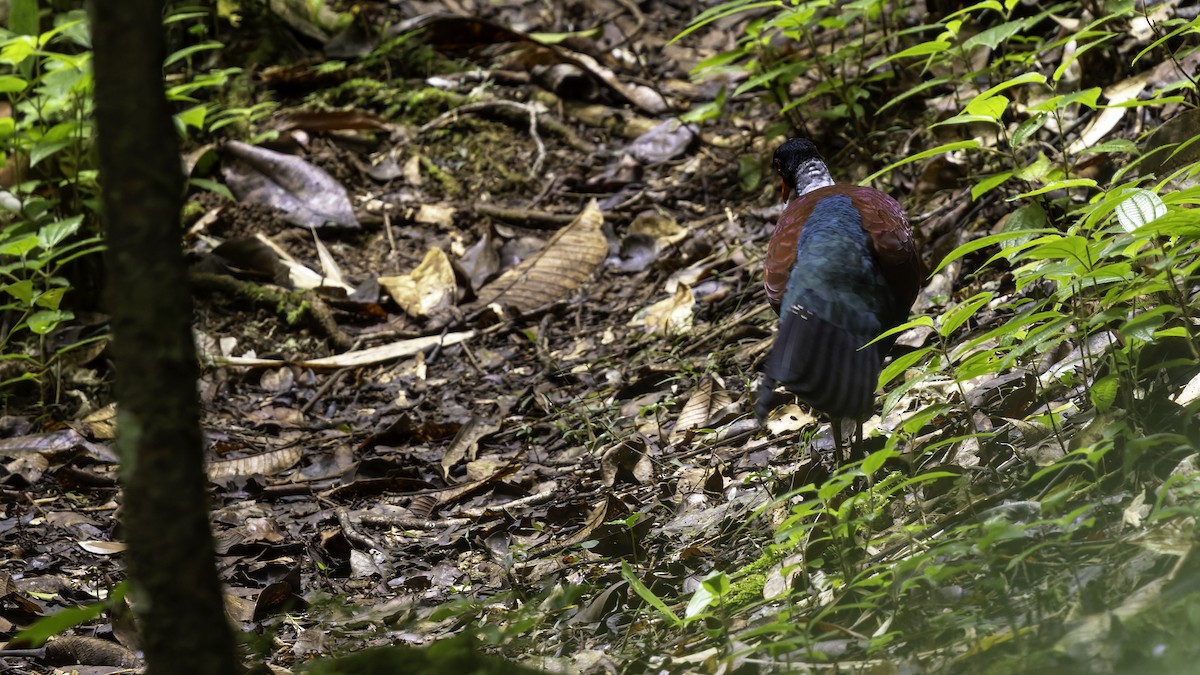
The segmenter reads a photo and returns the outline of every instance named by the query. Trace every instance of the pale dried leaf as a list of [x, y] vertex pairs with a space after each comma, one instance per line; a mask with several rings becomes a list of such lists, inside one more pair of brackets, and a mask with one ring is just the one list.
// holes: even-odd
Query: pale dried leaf
[[336, 286], [347, 287], [344, 277], [340, 268], [327, 248], [320, 239], [315, 229], [312, 230], [314, 242], [324, 277], [331, 283]]
[[565, 299], [588, 279], [603, 261], [607, 253], [607, 243], [601, 231], [603, 215], [594, 199], [572, 223], [556, 233], [547, 243], [544, 248], [480, 289], [476, 304], [481, 307], [496, 304], [526, 313]]
[[647, 332], [668, 335], [675, 335], [688, 331], [692, 325], [695, 300], [691, 289], [680, 283], [672, 296], [651, 305], [639, 311], [629, 323], [630, 326], [643, 326]]
[[86, 540], [78, 542], [78, 545], [87, 552], [99, 555], [113, 555], [121, 553], [125, 551], [126, 547], [123, 542], [115, 542], [99, 540]]
[[405, 312], [414, 317], [421, 318], [452, 305], [456, 289], [455, 277], [449, 259], [441, 248], [430, 248], [421, 263], [408, 274], [394, 276], [380, 277], [378, 281]]
[[439, 345], [446, 346], [460, 343], [474, 336], [474, 330], [455, 333], [427, 336], [399, 341], [367, 349], [351, 351], [328, 357], [307, 360], [291, 361], [250, 357], [218, 357], [213, 360], [215, 365], [226, 366], [248, 366], [253, 367], [292, 364], [312, 368], [322, 369], [364, 366], [410, 356]]
[[776, 408], [771, 414], [766, 423], [768, 430], [775, 436], [786, 432], [795, 431], [816, 422], [816, 418], [806, 410], [795, 404], [789, 404]]
[[298, 445], [292, 446], [252, 456], [229, 460], [210, 462], [205, 469], [210, 480], [239, 476], [261, 475], [265, 476], [276, 474], [296, 464], [301, 458], [303, 451], [302, 447]]
[[717, 413], [732, 404], [733, 400], [729, 393], [723, 389], [714, 389], [714, 380], [710, 377], [705, 377], [700, 382], [680, 412], [670, 438], [671, 442], [675, 443], [690, 435], [686, 432], [701, 428], [712, 426]]

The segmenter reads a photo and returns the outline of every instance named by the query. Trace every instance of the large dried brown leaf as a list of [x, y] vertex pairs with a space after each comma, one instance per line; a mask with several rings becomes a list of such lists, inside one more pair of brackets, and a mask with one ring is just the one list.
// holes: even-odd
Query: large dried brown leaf
[[572, 223], [555, 234], [544, 248], [480, 289], [476, 307], [485, 307], [494, 303], [523, 312], [529, 312], [565, 299], [585, 282], [603, 261], [607, 253], [607, 243], [601, 231], [603, 216], [594, 199]]

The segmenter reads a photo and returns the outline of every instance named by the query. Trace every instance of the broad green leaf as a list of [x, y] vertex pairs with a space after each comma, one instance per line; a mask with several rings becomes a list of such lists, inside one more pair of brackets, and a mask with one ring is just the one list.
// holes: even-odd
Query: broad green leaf
[[1019, 169], [1014, 174], [1016, 178], [1029, 182], [1039, 181], [1045, 177], [1050, 171], [1052, 167], [1050, 159], [1043, 153], [1039, 152], [1037, 159], [1033, 162]]
[[186, 127], [191, 127], [197, 129], [203, 129], [204, 122], [207, 114], [207, 105], [200, 104], [176, 114], [176, 118], [178, 122]]
[[4, 42], [2, 48], [0, 48], [0, 63], [15, 66], [19, 65], [36, 52], [36, 39], [30, 36], [18, 36]]
[[1118, 220], [1125, 231], [1131, 233], [1143, 226], [1167, 214], [1167, 208], [1160, 197], [1150, 190], [1140, 189], [1132, 192], [1129, 197], [1117, 205], [1115, 210]]
[[39, 31], [39, 17], [38, 0], [11, 0], [8, 9], [8, 19], [7, 26], [9, 30], [18, 35], [35, 36]]
[[1066, 235], [1068, 236], [1049, 237], [1045, 238], [1035, 246], [1025, 251], [1019, 258], [1025, 260], [1057, 260], [1074, 262], [1085, 268], [1090, 268], [1092, 262], [1088, 249], [1088, 242], [1084, 237], [1077, 235]]
[[33, 284], [31, 280], [25, 279], [3, 285], [0, 289], [17, 299], [26, 307], [31, 306], [33, 302]]
[[1010, 139], [1010, 147], [1017, 148], [1021, 146], [1038, 131], [1042, 128], [1049, 117], [1048, 113], [1037, 113], [1020, 123]]
[[1160, 306], [1137, 315], [1125, 322], [1121, 329], [1121, 334], [1128, 338], [1138, 339], [1147, 342], [1152, 342], [1155, 337], [1155, 331], [1164, 324], [1168, 317], [1179, 313], [1178, 309], [1172, 306]]
[[20, 257], [25, 255], [36, 248], [40, 245], [39, 237], [35, 234], [30, 234], [6, 243], [0, 246], [0, 254], [16, 256]]
[[1010, 102], [1008, 98], [998, 95], [983, 97], [982, 95], [975, 98], [967, 104], [964, 110], [964, 115], [978, 116], [989, 118], [993, 121], [997, 121], [1002, 117]]
[[40, 294], [34, 302], [35, 305], [46, 309], [57, 310], [67, 289], [63, 288], [52, 288]]
[[953, 308], [945, 312], [937, 323], [937, 332], [944, 337], [949, 337], [979, 309], [993, 299], [993, 294], [985, 291], [977, 294]]
[[1010, 37], [1021, 31], [1025, 24], [1025, 20], [1019, 20], [1008, 22], [992, 27], [973, 36], [963, 43], [963, 48], [967, 50], [983, 45], [993, 50]]
[[83, 219], [83, 215], [78, 215], [63, 220], [54, 222], [44, 226], [40, 229], [37, 235], [40, 247], [48, 251], [66, 238], [78, 231]]
[[1137, 154], [1137, 146], [1131, 141], [1127, 139], [1113, 139], [1115, 140], [1106, 141], [1082, 150], [1079, 154], [1104, 153], [1120, 153]]
[[27, 323], [32, 332], [39, 335], [43, 335], [51, 331], [60, 323], [74, 318], [74, 314], [66, 310], [41, 310], [30, 316]]
[[913, 351], [893, 359], [883, 370], [880, 375], [878, 384], [879, 388], [886, 387], [894, 379], [905, 372], [908, 368], [919, 361], [924, 358], [933, 350], [930, 346]]
[[862, 462], [861, 469], [866, 474], [870, 475], [882, 468], [886, 461], [899, 455], [894, 450], [883, 449], [870, 453]]
[[0, 94], [9, 94], [23, 91], [28, 87], [28, 82], [22, 78], [10, 75], [0, 76]]
[[972, 201], [976, 201], [983, 195], [1007, 181], [1012, 175], [1012, 171], [1007, 171], [984, 178], [971, 188], [971, 195]]
[[1062, 95], [1054, 96], [1029, 108], [1031, 111], [1050, 112], [1063, 109], [1072, 104], [1077, 103], [1093, 109], [1097, 107], [1101, 89], [1097, 87]]
[[1109, 375], [1095, 381], [1088, 391], [1089, 397], [1098, 412], [1104, 413], [1110, 409], [1115, 401], [1120, 388], [1120, 378], [1116, 375]]
[[993, 96], [1000, 92], [1013, 87], [1028, 84], [1046, 84], [1046, 77], [1036, 72], [1026, 72], [1021, 75], [1011, 78], [986, 90], [979, 95], [981, 97], [988, 97]]
[[38, 142], [33, 145], [30, 151], [30, 168], [34, 167], [43, 160], [75, 142], [72, 138], [64, 140], [49, 142]]

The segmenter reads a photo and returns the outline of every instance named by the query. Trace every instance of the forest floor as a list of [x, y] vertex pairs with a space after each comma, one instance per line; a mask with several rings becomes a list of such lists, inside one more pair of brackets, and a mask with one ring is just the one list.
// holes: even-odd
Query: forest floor
[[[999, 509], [1017, 519], [1044, 494], [1020, 481], [1063, 459], [1084, 422], [1051, 431], [1023, 420], [1080, 392], [1043, 393], [1047, 381], [1082, 358], [1070, 349], [1044, 354], [1040, 372], [1010, 372], [965, 383], [926, 381], [889, 398], [866, 427], [868, 451], [889, 448], [884, 475], [924, 476], [918, 501], [903, 497], [864, 533], [808, 537], [790, 553], [775, 546], [796, 523], [795, 504], [834, 476], [829, 424], [797, 406], [761, 425], [753, 416], [753, 391], [776, 322], [761, 287], [761, 260], [782, 205], [769, 154], [786, 135], [810, 134], [840, 182], [853, 182], [936, 141], [907, 121], [928, 103], [915, 98], [859, 130], [802, 108], [785, 120], [763, 95], [729, 97], [723, 114], [700, 125], [681, 125], [678, 113], [712, 101], [729, 81], [688, 77], [697, 63], [735, 45], [748, 17], [734, 18], [670, 44], [698, 11], [691, 3], [603, 1], [463, 7], [461, 15], [421, 19], [419, 37], [401, 41], [387, 57], [324, 71], [303, 60], [256, 71], [249, 96], [278, 100], [277, 114], [254, 123], [269, 157], [244, 146], [194, 147], [195, 173], [230, 186], [236, 201], [198, 190], [190, 199], [185, 244], [195, 264], [197, 341], [206, 362], [200, 386], [217, 548], [230, 614], [273, 668], [294, 668], [316, 657], [379, 645], [422, 644], [463, 632], [528, 665], [564, 672], [733, 672], [818, 669], [830, 661], [860, 672], [982, 672], [982, 651], [1005, 663], [1041, 648], [1052, 654], [1023, 672], [1070, 668], [1098, 643], [1061, 627], [1070, 606], [1096, 607], [1098, 563], [1037, 571], [1022, 589], [1001, 571], [991, 578], [1006, 588], [980, 590], [927, 577], [926, 604], [872, 612], [822, 585], [829, 569], [867, 569], [908, 556], [904, 545]], [[122, 578], [112, 407], [100, 352], [63, 377], [66, 417], [53, 429], [36, 412], [5, 417], [5, 494], [13, 493], [0, 523], [7, 622], [90, 601]], [[1004, 298], [1018, 292], [1003, 270], [976, 271], [991, 255], [986, 249], [939, 268], [942, 256], [968, 240], [998, 231], [1012, 206], [997, 198], [971, 200], [970, 167], [939, 157], [903, 166], [875, 183], [905, 204], [931, 277], [913, 312], [933, 316], [984, 289]], [[705, 578], [722, 570], [732, 583], [699, 625], [670, 630]], [[1128, 594], [1170, 569], [1172, 559], [1126, 550], [1120, 557]], [[364, 20], [399, 23], [457, 3], [416, 2]], [[809, 633], [791, 642], [763, 640], [763, 627], [786, 621], [799, 612]], [[1077, 572], [1079, 603], [1037, 589], [1068, 567]], [[310, 212], [354, 215], [310, 230], [267, 202]], [[936, 339], [932, 327], [902, 333], [893, 359]], [[583, 24], [601, 29], [545, 46], [528, 33], [566, 32]], [[117, 619], [92, 626], [90, 634], [122, 640], [128, 629]], [[996, 568], [1033, 555], [1027, 532]], [[0, 655], [11, 672], [52, 672]], [[1133, 497], [1125, 494], [1104, 516], [1119, 520]], [[973, 320], [971, 336], [990, 327], [987, 308]], [[882, 641], [898, 633], [907, 647], [887, 653]], [[849, 555], [844, 538], [872, 541]], [[945, 555], [939, 565], [977, 565]], [[960, 612], [962, 626], [935, 617]]]

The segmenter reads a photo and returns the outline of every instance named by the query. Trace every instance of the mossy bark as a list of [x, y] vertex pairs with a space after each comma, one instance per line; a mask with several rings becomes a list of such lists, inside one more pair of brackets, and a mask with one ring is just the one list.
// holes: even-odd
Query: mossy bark
[[192, 305], [180, 242], [179, 215], [183, 181], [177, 138], [163, 89], [163, 0], [96, 0], [89, 4], [94, 50], [98, 146], [108, 247], [105, 260], [109, 275], [109, 301], [114, 336], [113, 351], [118, 370], [115, 388], [120, 410], [118, 448], [121, 455], [126, 556], [149, 674], [226, 675], [240, 670], [214, 564], [214, 549], [208, 518], [196, 382], [198, 372], [191, 330]]

